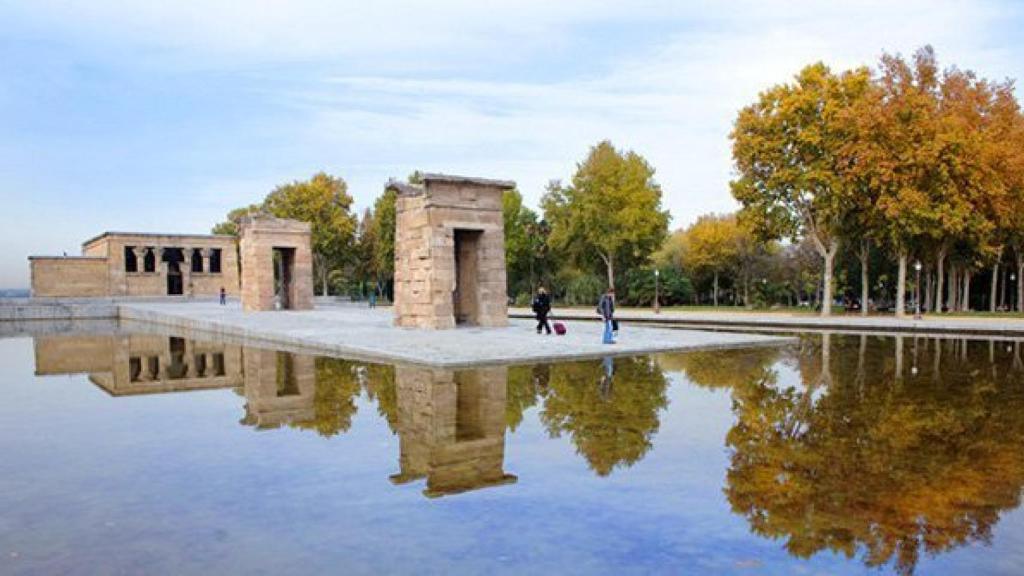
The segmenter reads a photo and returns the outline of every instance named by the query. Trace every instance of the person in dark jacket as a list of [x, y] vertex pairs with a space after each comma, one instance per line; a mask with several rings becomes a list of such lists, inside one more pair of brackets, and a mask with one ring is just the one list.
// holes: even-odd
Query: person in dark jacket
[[543, 329], [549, 336], [552, 332], [547, 319], [551, 309], [551, 303], [550, 298], [544, 287], [539, 287], [532, 303], [532, 309], [535, 314], [537, 321], [537, 333], [540, 335]]
[[597, 310], [604, 322], [603, 344], [614, 344], [613, 329], [615, 323], [614, 316], [615, 306], [614, 302], [615, 292], [614, 288], [609, 287], [607, 291], [601, 298], [598, 304]]

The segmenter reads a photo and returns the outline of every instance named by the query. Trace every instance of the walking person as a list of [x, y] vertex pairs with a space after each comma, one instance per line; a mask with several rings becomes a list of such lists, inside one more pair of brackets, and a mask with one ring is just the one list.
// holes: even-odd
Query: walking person
[[227, 295], [225, 288], [222, 286], [219, 291], [219, 302], [221, 306], [226, 305], [226, 301]]
[[609, 287], [605, 294], [601, 298], [598, 304], [597, 311], [604, 321], [604, 330], [602, 343], [606, 344], [614, 344], [613, 330], [615, 326], [614, 314], [615, 306], [614, 302], [615, 292], [614, 288]]
[[368, 298], [369, 306], [370, 309], [376, 308], [377, 300], [377, 296], [376, 291], [371, 291]]
[[544, 287], [539, 287], [532, 303], [532, 309], [535, 314], [537, 321], [537, 326], [536, 328], [537, 334], [541, 334], [543, 329], [549, 336], [552, 332], [547, 319], [551, 309], [551, 304], [550, 297]]

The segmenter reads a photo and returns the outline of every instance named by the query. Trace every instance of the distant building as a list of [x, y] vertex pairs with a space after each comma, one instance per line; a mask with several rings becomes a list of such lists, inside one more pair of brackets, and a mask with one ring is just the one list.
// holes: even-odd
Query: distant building
[[30, 256], [32, 297], [112, 297], [135, 296], [215, 296], [223, 286], [229, 294], [238, 295], [239, 275], [235, 237], [225, 235], [186, 235], [106, 232], [83, 243], [82, 256]]

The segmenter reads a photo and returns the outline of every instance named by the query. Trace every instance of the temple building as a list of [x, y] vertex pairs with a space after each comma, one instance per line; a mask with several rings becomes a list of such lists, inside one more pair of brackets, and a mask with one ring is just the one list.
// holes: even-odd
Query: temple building
[[138, 296], [216, 296], [222, 287], [231, 295], [237, 296], [239, 291], [239, 273], [235, 238], [227, 235], [188, 235], [106, 232], [83, 243], [81, 256], [30, 256], [32, 297], [115, 297]]

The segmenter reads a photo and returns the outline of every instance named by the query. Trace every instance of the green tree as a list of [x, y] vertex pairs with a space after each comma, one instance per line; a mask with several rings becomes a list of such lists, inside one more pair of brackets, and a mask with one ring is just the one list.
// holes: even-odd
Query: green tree
[[742, 205], [750, 221], [758, 224], [760, 233], [767, 238], [810, 238], [824, 263], [823, 316], [832, 313], [834, 261], [840, 247], [842, 226], [848, 207], [848, 196], [856, 191], [849, 181], [840, 176], [841, 148], [850, 135], [847, 110], [861, 98], [870, 86], [870, 74], [866, 67], [836, 75], [825, 64], [819, 63], [804, 68], [796, 77], [794, 83], [778, 85], [762, 92], [757, 102], [741, 110], [731, 134], [734, 160], [739, 176], [731, 185], [733, 195]]
[[347, 186], [343, 179], [319, 172], [307, 181], [297, 181], [276, 187], [264, 200], [264, 209], [275, 216], [309, 222], [312, 229], [311, 245], [314, 261], [314, 274], [320, 281], [323, 296], [327, 294], [328, 279], [332, 270], [342, 267], [354, 243], [356, 224], [356, 218], [349, 212], [353, 201], [347, 190]]
[[372, 267], [376, 280], [376, 288], [380, 296], [384, 296], [394, 277], [395, 247], [396, 217], [396, 207], [397, 197], [394, 191], [386, 190], [374, 203], [372, 225], [369, 232], [373, 236], [374, 242], [372, 257]]
[[654, 170], [643, 157], [633, 151], [619, 152], [607, 140], [591, 148], [587, 158], [579, 164], [571, 185], [566, 187], [553, 183], [542, 200], [544, 216], [551, 229], [550, 241], [553, 246], [569, 255], [577, 264], [588, 268], [599, 262], [604, 266], [609, 287], [614, 287], [616, 268], [644, 263], [660, 247], [667, 234], [669, 215], [661, 206], [661, 188], [654, 180]]
[[537, 235], [538, 217], [536, 213], [524, 205], [521, 193], [514, 189], [505, 192], [503, 198], [503, 209], [508, 292], [510, 296], [516, 296], [522, 293], [532, 293], [536, 286], [536, 262], [539, 249], [538, 242], [543, 242], [544, 238]]
[[242, 217], [254, 212], [259, 212], [261, 208], [261, 204], [252, 204], [248, 206], [234, 209], [229, 212], [225, 221], [218, 223], [214, 225], [211, 232], [215, 234], [231, 235], [237, 237], [239, 232], [239, 223]]

